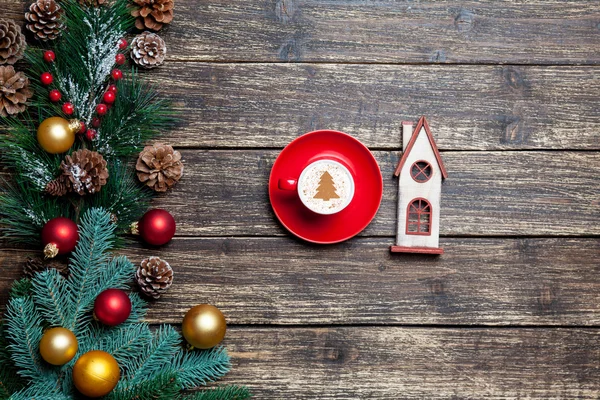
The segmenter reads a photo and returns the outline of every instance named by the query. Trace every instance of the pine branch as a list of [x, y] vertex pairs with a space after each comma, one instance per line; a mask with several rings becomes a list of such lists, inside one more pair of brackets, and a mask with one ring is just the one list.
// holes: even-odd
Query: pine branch
[[172, 362], [165, 367], [164, 372], [172, 371], [176, 372], [181, 383], [184, 389], [190, 389], [199, 386], [205, 385], [209, 382], [214, 381], [225, 375], [231, 369], [230, 359], [224, 347], [216, 347], [209, 350], [194, 350], [192, 351], [180, 350]]
[[183, 400], [243, 400], [250, 399], [252, 396], [248, 388], [243, 386], [227, 385], [229, 386], [221, 386], [214, 389], [207, 390], [193, 393], [193, 394], [182, 397]]
[[33, 384], [12, 395], [9, 399], [12, 400], [70, 400], [70, 397], [62, 394], [54, 381], [50, 380], [36, 380]]
[[23, 377], [29, 378], [34, 381], [46, 381], [51, 373], [44, 370], [39, 352], [39, 345], [42, 335], [42, 319], [40, 314], [36, 309], [32, 299], [28, 297], [18, 297], [10, 300], [7, 308], [6, 317], [6, 325], [7, 337], [10, 343], [8, 347], [15, 365], [19, 370], [19, 375]]
[[139, 358], [135, 362], [129, 372], [128, 379], [123, 381], [125, 387], [137, 384], [146, 379], [151, 379], [161, 374], [170, 374], [172, 371], [165, 367], [172, 364], [174, 358], [178, 351], [178, 347], [181, 342], [180, 335], [169, 325], [163, 325], [155, 332], [151, 341]]
[[32, 283], [30, 279], [26, 278], [23, 278], [18, 280], [14, 281], [11, 287], [9, 296], [12, 300], [12, 298], [23, 297], [28, 296], [31, 292], [32, 287]]
[[23, 388], [23, 383], [11, 358], [8, 346], [9, 345], [5, 338], [6, 331], [5, 333], [4, 325], [0, 323], [0, 365], [2, 366], [0, 369], [0, 399], [5, 399], [9, 398], [11, 394], [20, 390]]
[[36, 274], [32, 282], [33, 290], [33, 298], [44, 319], [54, 326], [67, 326], [69, 319], [70, 297], [65, 279], [60, 274], [56, 269], [51, 268]]
[[107, 398], [107, 400], [170, 400], [177, 399], [181, 388], [176, 375], [172, 374], [159, 374], [159, 375], [151, 379], [141, 381], [140, 383], [127, 387], [119, 387], [112, 392]]

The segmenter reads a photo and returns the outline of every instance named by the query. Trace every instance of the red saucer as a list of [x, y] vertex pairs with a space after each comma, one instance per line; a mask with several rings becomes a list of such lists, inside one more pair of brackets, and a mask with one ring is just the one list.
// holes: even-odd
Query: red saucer
[[[370, 223], [376, 214], [382, 198], [383, 184], [381, 173], [377, 162], [367, 147], [357, 140], [345, 133], [328, 130], [321, 130], [308, 133], [292, 141], [280, 154], [273, 165], [269, 181], [269, 196], [275, 214], [285, 228], [300, 238], [313, 243], [326, 244], [341, 242], [358, 234]], [[278, 179], [298, 178], [304, 168], [313, 162], [325, 158], [333, 159], [345, 165], [353, 176], [355, 184], [355, 194], [349, 205], [338, 213], [330, 215], [322, 215], [312, 212], [303, 205], [296, 191], [285, 191], [278, 188]]]

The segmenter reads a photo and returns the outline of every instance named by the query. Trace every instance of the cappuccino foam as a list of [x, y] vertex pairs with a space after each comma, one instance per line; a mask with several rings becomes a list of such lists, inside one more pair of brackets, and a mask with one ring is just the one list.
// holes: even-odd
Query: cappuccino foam
[[354, 184], [353, 179], [349, 171], [341, 164], [335, 161], [329, 160], [321, 160], [313, 163], [304, 170], [298, 182], [298, 189], [299, 195], [303, 203], [310, 209], [315, 212], [322, 214], [332, 214], [340, 211], [346, 207], [350, 202], [354, 194]]

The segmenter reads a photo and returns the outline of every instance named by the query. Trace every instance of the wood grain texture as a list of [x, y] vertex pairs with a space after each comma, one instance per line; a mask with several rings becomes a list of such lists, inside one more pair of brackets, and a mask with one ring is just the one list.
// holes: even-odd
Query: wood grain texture
[[[443, 152], [442, 156], [450, 176], [442, 185], [442, 194], [440, 232], [442, 236], [461, 235], [489, 236], [526, 235], [564, 235], [583, 236], [600, 234], [600, 209], [598, 181], [600, 174], [600, 152], [533, 152]], [[274, 150], [187, 150], [182, 152], [185, 169], [184, 176], [173, 192], [156, 200], [154, 205], [170, 210], [178, 222], [178, 235], [221, 236], [237, 235], [250, 236], [281, 235], [288, 234], [277, 222], [268, 200], [267, 185], [271, 166], [279, 152]], [[375, 154], [384, 178], [384, 195], [378, 214], [362, 235], [394, 237], [396, 233], [398, 180], [392, 176], [398, 160], [398, 152], [378, 151]]]
[[[177, 238], [166, 247], [157, 250], [132, 245], [124, 252], [137, 265], [145, 257], [156, 255], [167, 260], [175, 271], [174, 284], [160, 300], [151, 303], [147, 319], [153, 323], [180, 323], [186, 311], [194, 305], [207, 302], [219, 306], [232, 324], [338, 324], [527, 325], [600, 326], [600, 241], [593, 239], [494, 239], [442, 238], [441, 244], [446, 250], [443, 256], [390, 254], [389, 247], [393, 240], [388, 238], [358, 239], [332, 246], [309, 245], [283, 237], [277, 238]], [[32, 250], [4, 250], [0, 252], [1, 292], [0, 304], [5, 304], [9, 283], [19, 275], [20, 266]]]
[[182, 113], [182, 128], [168, 134], [171, 142], [187, 147], [282, 147], [301, 134], [319, 129], [332, 129], [346, 132], [356, 137], [372, 149], [401, 149], [401, 120], [416, 120], [426, 114], [439, 149], [446, 150], [560, 149], [600, 149], [600, 109], [597, 105], [597, 95], [600, 90], [600, 67], [442, 66], [279, 64], [233, 64], [173, 63], [147, 75], [159, 85], [165, 94], [173, 99]]
[[[523, 2], [502, 1], [406, 1], [382, 0], [365, 2], [360, 0], [325, 1], [321, 0], [251, 0], [242, 2], [230, 0], [180, 0], [176, 3], [174, 23], [164, 34], [167, 42], [170, 60], [223, 61], [301, 61], [389, 63], [508, 63], [597, 64], [600, 60], [600, 45], [598, 41], [600, 12], [596, 2], [583, 0], [543, 0]], [[16, 0], [1, 0], [0, 6], [12, 18], [22, 18], [23, 2]]]
[[365, 327], [361, 328], [308, 328], [286, 329], [234, 328], [229, 330], [226, 342], [233, 357], [233, 369], [224, 381], [249, 385], [257, 398], [282, 399], [531, 399], [597, 399], [600, 395], [597, 385], [600, 332], [596, 329], [438, 329], [423, 328]]

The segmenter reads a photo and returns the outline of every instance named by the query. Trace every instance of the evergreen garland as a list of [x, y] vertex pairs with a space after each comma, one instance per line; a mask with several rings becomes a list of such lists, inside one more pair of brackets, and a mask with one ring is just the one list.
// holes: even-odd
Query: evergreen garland
[[[0, 161], [14, 171], [12, 179], [0, 185], [0, 219], [3, 228], [0, 236], [8, 241], [40, 246], [40, 230], [48, 220], [60, 216], [69, 218], [79, 224], [79, 241], [69, 260], [69, 276], [65, 278], [52, 268], [36, 273], [33, 278], [15, 281], [11, 289], [6, 313], [0, 327], [0, 399], [17, 399], [55, 400], [80, 398], [80, 394], [73, 388], [72, 367], [81, 355], [91, 350], [102, 350], [111, 354], [119, 364], [121, 377], [115, 389], [104, 398], [112, 400], [141, 399], [243, 400], [251, 396], [245, 387], [225, 386], [197, 392], [190, 391], [222, 377], [230, 368], [230, 360], [225, 349], [220, 346], [209, 350], [186, 350], [179, 333], [168, 324], [153, 330], [144, 321], [147, 305], [136, 293], [130, 293], [132, 311], [127, 321], [113, 328], [103, 325], [92, 318], [93, 304], [99, 293], [110, 288], [127, 289], [135, 271], [134, 265], [124, 256], [111, 256], [110, 251], [121, 243], [120, 235], [147, 210], [153, 192], [139, 184], [131, 167], [131, 157], [139, 152], [147, 141], [175, 125], [177, 119], [168, 102], [159, 98], [156, 88], [143, 82], [134, 67], [117, 84], [117, 101], [103, 118], [95, 139], [88, 141], [78, 139], [66, 155], [83, 148], [99, 152], [108, 163], [109, 179], [99, 192], [85, 196], [73, 195], [51, 197], [45, 193], [46, 184], [58, 176], [65, 154], [50, 154], [43, 150], [36, 140], [37, 126], [48, 117], [75, 118], [90, 126], [98, 103], [106, 90], [119, 48], [118, 41], [134, 26], [127, 0], [113, 0], [100, 7], [82, 5], [76, 0], [61, 0], [65, 28], [60, 39], [51, 43], [57, 59], [50, 64], [43, 61], [44, 48], [29, 48], [25, 55], [30, 68], [27, 74], [35, 93], [28, 110], [20, 115], [3, 118], [0, 128]], [[76, 356], [64, 366], [53, 366], [45, 362], [40, 355], [39, 344], [45, 329], [58, 326], [69, 329], [77, 337], [79, 346]], [[39, 77], [46, 70], [54, 76], [54, 85], [74, 107], [75, 115], [65, 115], [59, 105], [50, 101]]]

